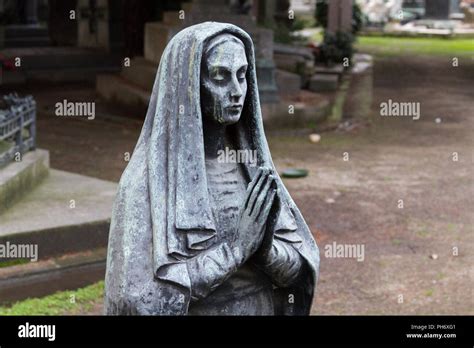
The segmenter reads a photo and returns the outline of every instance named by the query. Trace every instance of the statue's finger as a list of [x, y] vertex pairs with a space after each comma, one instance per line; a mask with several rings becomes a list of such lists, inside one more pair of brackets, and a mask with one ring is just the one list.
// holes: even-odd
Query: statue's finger
[[258, 219], [265, 222], [267, 219], [272, 206], [276, 195], [277, 190], [273, 189], [272, 190], [269, 195], [267, 195], [264, 205], [260, 212], [258, 216]]
[[261, 188], [267, 180], [268, 176], [268, 172], [264, 169], [250, 196], [248, 200], [248, 202], [246, 208], [249, 212], [249, 215], [251, 215], [254, 206], [258, 197], [259, 191], [260, 193]]
[[252, 208], [252, 213], [256, 218], [260, 212], [262, 208], [266, 198], [268, 195], [271, 185], [273, 184], [274, 178], [272, 175], [269, 175], [268, 178], [265, 183], [261, 189], [259, 193], [256, 201], [253, 207]]
[[244, 204], [244, 208], [247, 208], [248, 203], [254, 189], [256, 185], [259, 181], [262, 176], [263, 170], [264, 169], [263, 167], [259, 167], [256, 174], [255, 175], [252, 180], [249, 184], [247, 188], [246, 195], [246, 199]]

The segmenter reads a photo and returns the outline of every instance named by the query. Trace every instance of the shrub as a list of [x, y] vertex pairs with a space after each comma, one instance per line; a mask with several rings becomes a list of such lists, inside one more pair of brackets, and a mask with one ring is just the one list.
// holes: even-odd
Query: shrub
[[353, 47], [354, 37], [351, 33], [341, 32], [339, 31], [334, 33], [325, 30], [323, 43], [321, 44], [320, 49], [319, 61], [329, 65], [333, 63], [342, 63], [345, 58], [349, 58], [349, 62], [352, 58], [353, 54]]

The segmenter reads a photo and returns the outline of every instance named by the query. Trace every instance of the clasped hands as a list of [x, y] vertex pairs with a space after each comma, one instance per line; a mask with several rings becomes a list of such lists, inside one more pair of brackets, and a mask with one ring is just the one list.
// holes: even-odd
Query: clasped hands
[[237, 233], [231, 245], [232, 249], [237, 251], [239, 263], [242, 264], [258, 251], [259, 256], [264, 257], [265, 254], [270, 252], [273, 241], [273, 228], [266, 228], [268, 224], [274, 223], [276, 218], [273, 207], [277, 206], [278, 194], [278, 190], [274, 174], [273, 169], [264, 167], [260, 167], [250, 183], [249, 183], [243, 205], [241, 209]]

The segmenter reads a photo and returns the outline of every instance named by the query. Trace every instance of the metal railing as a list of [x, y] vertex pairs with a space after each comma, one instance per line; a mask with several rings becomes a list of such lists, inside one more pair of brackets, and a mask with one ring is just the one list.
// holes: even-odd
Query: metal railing
[[0, 102], [0, 146], [2, 143], [7, 150], [0, 150], [0, 168], [11, 162], [20, 155], [21, 156], [28, 151], [35, 149], [36, 143], [36, 103], [32, 96], [20, 97], [15, 93], [11, 93], [3, 96]]

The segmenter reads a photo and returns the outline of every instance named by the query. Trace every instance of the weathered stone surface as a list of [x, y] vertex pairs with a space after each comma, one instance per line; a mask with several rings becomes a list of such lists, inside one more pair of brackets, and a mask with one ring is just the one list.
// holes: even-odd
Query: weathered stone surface
[[278, 69], [301, 74], [304, 70], [306, 65], [304, 57], [297, 55], [281, 54], [275, 53], [274, 56], [275, 63]]
[[350, 32], [352, 25], [352, 6], [348, 6], [347, 2], [344, 0], [333, 0], [328, 2], [327, 29], [332, 32], [342, 31], [346, 32]]
[[316, 66], [314, 70], [316, 74], [334, 74], [339, 75], [343, 74], [344, 70], [344, 68], [342, 64], [335, 64], [335, 65], [327, 67], [328, 66]]
[[300, 91], [302, 82], [301, 76], [297, 74], [282, 70], [277, 70], [276, 75], [277, 84], [278, 88], [280, 94], [291, 95], [297, 94]]
[[[271, 129], [277, 130], [286, 129], [308, 128], [306, 127], [313, 126], [326, 119], [331, 114], [331, 105], [329, 96], [310, 92], [306, 90], [300, 90], [299, 94], [288, 99], [282, 97], [281, 101], [277, 104], [266, 104], [262, 105], [262, 115], [266, 130]], [[293, 113], [289, 113], [290, 106]]]
[[[108, 10], [108, 5], [106, 0], [98, 0], [92, 9], [91, 3], [87, 0], [78, 0], [77, 7], [78, 16], [77, 20], [78, 24], [78, 47], [99, 47], [109, 49], [110, 28], [108, 18], [109, 15]], [[91, 31], [91, 20], [95, 28], [95, 29]]]
[[[38, 231], [45, 232], [43, 241], [45, 245], [49, 242], [53, 248], [61, 247], [52, 243], [52, 235], [47, 236], [47, 230], [54, 234], [54, 230], [70, 226], [85, 226], [84, 230], [92, 229], [90, 224], [102, 221], [107, 222], [110, 218], [110, 211], [117, 185], [115, 183], [57, 170], [50, 170], [50, 174], [39, 186], [20, 201], [1, 215], [0, 222], [0, 238], [6, 238], [10, 240], [24, 235], [26, 240], [32, 240], [34, 234], [41, 235]], [[87, 243], [85, 236], [80, 234], [76, 235], [77, 240], [69, 246], [62, 246], [72, 249], [81, 244], [80, 237]], [[71, 208], [71, 199], [74, 199], [74, 207]], [[56, 237], [61, 238], [60, 232]]]
[[277, 54], [294, 55], [299, 56], [303, 58], [308, 61], [314, 61], [314, 56], [311, 48], [302, 46], [286, 44], [278, 43], [274, 43], [274, 53]]
[[339, 76], [336, 74], [316, 74], [311, 77], [309, 84], [309, 89], [314, 92], [324, 92], [335, 91], [338, 86]]
[[369, 55], [355, 54], [353, 60], [354, 62], [351, 71], [349, 88], [344, 105], [343, 112], [343, 118], [357, 118], [359, 119], [368, 118], [370, 115], [373, 98], [373, 58]]
[[[183, 30], [173, 37], [164, 51], [143, 129], [132, 157], [121, 179], [112, 217], [109, 243], [106, 278], [105, 309], [107, 314], [138, 315], [272, 315], [276, 314], [309, 315], [319, 264], [319, 251], [307, 226], [274, 167], [264, 133], [257, 86], [255, 57], [251, 37], [238, 27], [227, 23], [207, 22]], [[294, 294], [294, 303], [287, 301], [288, 293]], [[246, 158], [236, 157], [234, 153], [247, 154]]]
[[0, 214], [12, 206], [39, 184], [49, 175], [49, 151], [38, 149], [23, 155], [22, 161], [18, 162], [12, 162], [4, 168], [0, 168]]
[[256, 59], [259, 60], [261, 59], [272, 62], [273, 61], [274, 45], [274, 38], [273, 31], [270, 29], [263, 28], [257, 27], [259, 28], [253, 28], [252, 37], [255, 42], [255, 45], [258, 45], [258, 49], [256, 52]]
[[105, 74], [101, 75], [98, 75], [96, 81], [96, 88], [102, 97], [109, 101], [114, 101], [126, 104], [127, 105], [143, 107], [148, 105], [150, 94], [147, 90], [126, 80], [120, 76], [111, 74]]

